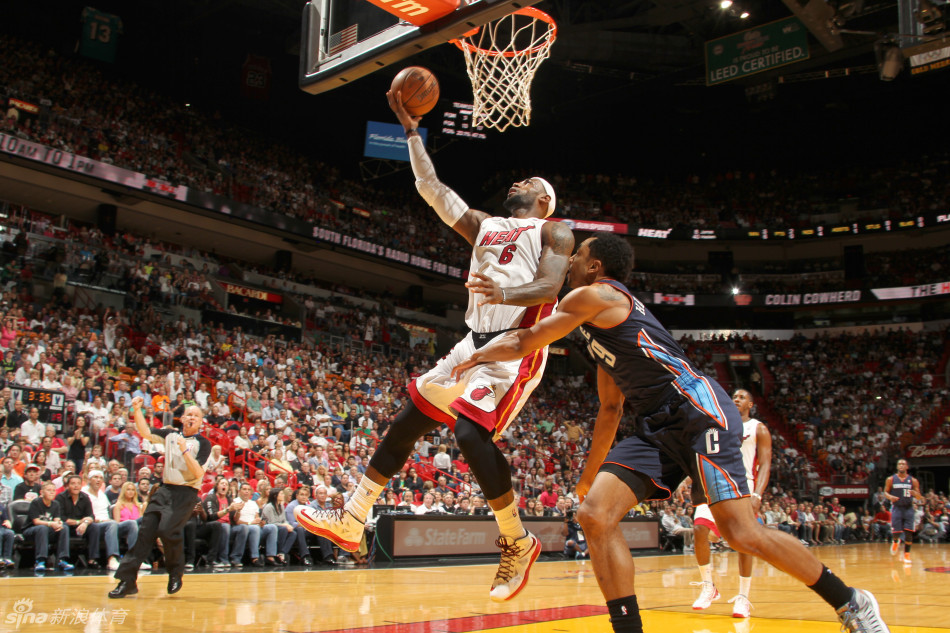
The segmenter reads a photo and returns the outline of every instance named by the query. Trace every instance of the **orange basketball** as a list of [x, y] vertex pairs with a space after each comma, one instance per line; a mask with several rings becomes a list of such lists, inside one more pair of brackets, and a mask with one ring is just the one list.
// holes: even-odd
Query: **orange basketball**
[[401, 92], [402, 104], [410, 116], [421, 116], [431, 111], [438, 101], [440, 93], [438, 81], [433, 73], [424, 67], [412, 66], [404, 69], [397, 74], [392, 83], [391, 88], [393, 93]]

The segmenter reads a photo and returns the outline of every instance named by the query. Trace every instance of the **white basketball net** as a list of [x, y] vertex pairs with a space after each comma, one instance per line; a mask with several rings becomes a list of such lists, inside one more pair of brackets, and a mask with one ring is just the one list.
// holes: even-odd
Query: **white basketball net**
[[473, 125], [488, 127], [503, 132], [510, 126], [526, 126], [530, 124], [531, 108], [530, 87], [538, 67], [550, 55], [550, 47], [556, 36], [556, 26], [553, 20], [541, 11], [528, 7], [481, 27], [476, 33], [469, 33], [453, 41], [464, 53], [468, 75], [473, 87]]

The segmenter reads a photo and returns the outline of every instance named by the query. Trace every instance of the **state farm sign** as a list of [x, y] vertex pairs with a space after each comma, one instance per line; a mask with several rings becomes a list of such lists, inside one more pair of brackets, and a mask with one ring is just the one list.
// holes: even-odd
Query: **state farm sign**
[[[494, 542], [498, 535], [498, 527], [491, 517], [468, 517], [432, 516], [390, 515], [393, 521], [391, 551], [395, 557], [410, 556], [440, 556], [492, 554], [498, 552]], [[629, 549], [646, 549], [659, 547], [659, 522], [655, 520], [628, 519], [621, 522], [620, 527]], [[557, 518], [526, 519], [527, 527], [542, 542], [542, 550], [546, 552], [559, 552], [563, 550], [565, 541], [562, 531], [565, 520]]]

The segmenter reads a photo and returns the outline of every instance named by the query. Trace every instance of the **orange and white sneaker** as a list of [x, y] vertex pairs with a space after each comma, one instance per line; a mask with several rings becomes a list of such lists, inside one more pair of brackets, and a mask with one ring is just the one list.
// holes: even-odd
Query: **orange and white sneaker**
[[905, 553], [903, 557], [903, 563], [904, 565], [908, 565], [912, 564], [911, 558], [909, 553], [905, 552]]
[[342, 508], [328, 509], [317, 509], [307, 505], [298, 505], [294, 510], [294, 515], [297, 521], [310, 533], [326, 538], [342, 549], [348, 552], [358, 551], [361, 542], [364, 529], [364, 523]]
[[531, 567], [538, 557], [541, 551], [541, 542], [535, 536], [528, 532], [525, 536], [518, 539], [501, 536], [494, 542], [501, 550], [501, 560], [490, 590], [490, 597], [493, 601], [502, 602], [513, 599], [527, 584]]
[[732, 616], [735, 618], [750, 618], [752, 606], [748, 598], [744, 594], [739, 594], [727, 601], [733, 604], [733, 609]]
[[900, 541], [893, 541], [890, 549], [891, 555], [897, 555], [900, 547]]
[[702, 587], [701, 593], [691, 607], [695, 610], [704, 610], [709, 608], [713, 601], [720, 599], [720, 594], [714, 584], [710, 582], [691, 582], [690, 585], [701, 585]]

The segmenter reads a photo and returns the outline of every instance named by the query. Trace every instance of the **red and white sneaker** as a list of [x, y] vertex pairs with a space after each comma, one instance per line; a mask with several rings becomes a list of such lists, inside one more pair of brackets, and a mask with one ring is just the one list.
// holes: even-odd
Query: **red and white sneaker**
[[900, 545], [900, 541], [893, 541], [890, 549], [891, 555], [897, 555], [899, 550]]
[[310, 533], [326, 538], [342, 549], [348, 552], [353, 552], [359, 549], [364, 529], [364, 524], [342, 508], [328, 509], [317, 509], [307, 505], [298, 505], [294, 510], [294, 515], [297, 521]]
[[490, 591], [490, 596], [493, 601], [502, 602], [513, 599], [527, 584], [531, 567], [538, 557], [541, 551], [541, 542], [529, 532], [524, 537], [517, 539], [501, 536], [494, 542], [501, 550], [501, 561]]
[[695, 610], [704, 610], [709, 608], [713, 601], [720, 599], [720, 594], [714, 584], [710, 582], [691, 582], [690, 585], [701, 585], [702, 587], [701, 593], [691, 607]]
[[903, 563], [904, 565], [908, 565], [912, 564], [911, 558], [909, 553], [905, 551], [903, 558]]
[[727, 602], [733, 603], [733, 611], [732, 616], [735, 618], [750, 618], [752, 606], [746, 595], [738, 594]]

